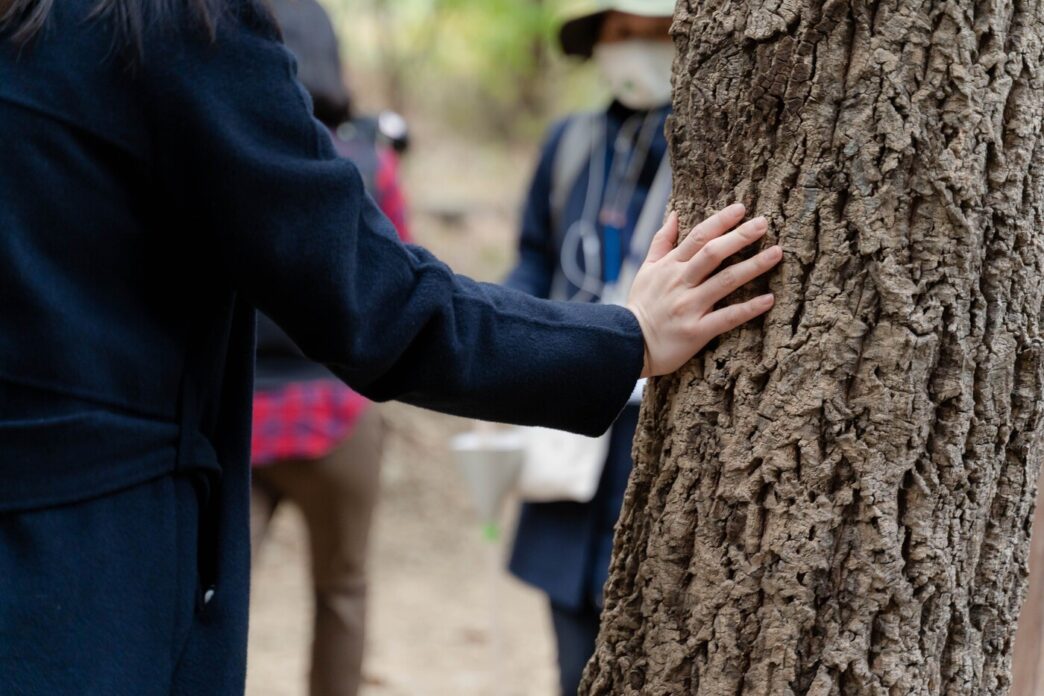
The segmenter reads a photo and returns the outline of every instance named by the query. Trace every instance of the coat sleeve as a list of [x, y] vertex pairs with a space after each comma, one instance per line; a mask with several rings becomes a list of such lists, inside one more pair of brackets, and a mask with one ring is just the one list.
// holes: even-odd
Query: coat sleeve
[[504, 285], [537, 297], [546, 298], [550, 296], [552, 281], [557, 255], [553, 237], [551, 205], [554, 159], [566, 122], [562, 121], [553, 127], [542, 149], [540, 158], [530, 184], [522, 212], [516, 264], [505, 280]]
[[522, 424], [538, 424], [591, 434], [603, 432], [621, 410], [642, 368], [642, 333], [634, 316], [622, 307], [544, 302], [518, 292], [458, 276], [423, 248], [401, 244], [394, 229], [367, 194], [355, 166], [337, 157], [325, 131], [311, 116], [309, 99], [296, 80], [293, 59], [279, 41], [277, 31], [262, 11], [246, 1], [220, 23], [214, 42], [190, 31], [149, 44], [138, 78], [152, 135], [157, 184], [170, 205], [195, 222], [188, 239], [232, 287], [281, 325], [309, 357], [326, 365], [354, 389], [375, 400], [395, 399], [457, 415]]

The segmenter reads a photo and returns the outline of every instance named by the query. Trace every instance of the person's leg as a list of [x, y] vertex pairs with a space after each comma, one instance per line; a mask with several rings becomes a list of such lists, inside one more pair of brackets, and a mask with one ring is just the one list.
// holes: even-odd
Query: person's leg
[[551, 603], [551, 613], [557, 648], [561, 696], [573, 696], [577, 694], [585, 666], [594, 652], [599, 626], [599, 612], [594, 606], [587, 606], [575, 610], [558, 606]]
[[[252, 563], [256, 562], [262, 544], [275, 511], [278, 506], [281, 497], [273, 482], [269, 481], [268, 471], [270, 467], [260, 467], [252, 470], [250, 514], [251, 546]], [[279, 467], [280, 463], [272, 463], [271, 467]], [[296, 464], [295, 461], [288, 464]]]
[[311, 696], [354, 696], [360, 688], [365, 636], [366, 599], [366, 562], [369, 534], [379, 486], [379, 467], [383, 438], [383, 424], [375, 409], [371, 408], [360, 418], [350, 438], [322, 460], [284, 465], [267, 473], [278, 477], [279, 488], [302, 509], [309, 529], [316, 605], [310, 686]]

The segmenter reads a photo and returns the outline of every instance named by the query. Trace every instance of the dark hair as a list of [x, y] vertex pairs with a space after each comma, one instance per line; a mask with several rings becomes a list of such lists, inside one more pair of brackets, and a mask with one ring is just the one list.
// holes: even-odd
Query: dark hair
[[[115, 41], [122, 46], [132, 47], [139, 55], [143, 48], [143, 33], [147, 27], [173, 24], [180, 10], [179, 3], [185, 3], [190, 13], [203, 29], [213, 36], [223, 0], [98, 0], [91, 14], [91, 19], [106, 19], [112, 22], [115, 34]], [[44, 29], [55, 0], [0, 0], [0, 31], [17, 44], [24, 45]]]

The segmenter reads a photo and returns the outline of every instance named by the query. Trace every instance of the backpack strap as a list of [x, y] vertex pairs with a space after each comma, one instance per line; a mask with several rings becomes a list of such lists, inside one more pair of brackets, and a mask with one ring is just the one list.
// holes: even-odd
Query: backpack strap
[[589, 112], [576, 115], [568, 121], [560, 138], [554, 155], [551, 179], [551, 192], [550, 196], [552, 229], [559, 235], [564, 234], [563, 219], [571, 192], [584, 167], [588, 165], [593, 151], [605, 138], [605, 127], [604, 114], [597, 112]]
[[[556, 249], [565, 243], [570, 223], [566, 218], [566, 209], [571, 195], [582, 172], [590, 167], [596, 149], [604, 146], [606, 135], [605, 115], [601, 112], [585, 112], [571, 117], [565, 125], [553, 155], [550, 192], [550, 233]], [[554, 300], [569, 300], [568, 283], [559, 264], [555, 264], [549, 297]]]

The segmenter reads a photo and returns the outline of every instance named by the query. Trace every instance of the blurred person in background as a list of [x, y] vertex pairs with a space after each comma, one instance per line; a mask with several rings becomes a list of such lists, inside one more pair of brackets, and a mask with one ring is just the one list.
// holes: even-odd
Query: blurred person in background
[[[564, 53], [594, 60], [614, 97], [608, 107], [596, 112], [572, 115], [550, 129], [524, 206], [517, 264], [505, 284], [541, 298], [582, 302], [613, 302], [625, 297], [630, 282], [666, 212], [671, 183], [664, 128], [670, 105], [673, 47], [669, 36], [674, 0], [605, 0], [565, 21], [559, 35]], [[608, 452], [594, 498], [588, 502], [559, 501], [523, 504], [509, 567], [515, 576], [547, 593], [556, 641], [562, 696], [575, 695], [586, 663], [593, 653], [609, 566], [613, 534], [632, 466], [631, 447], [639, 413], [640, 387], [610, 430]]]
[[[343, 383], [325, 367], [308, 359], [296, 344], [271, 318], [259, 313], [255, 392], [253, 401], [251, 535], [255, 561], [272, 516], [282, 501], [294, 502], [304, 514], [309, 538], [314, 609], [310, 683], [311, 696], [354, 696], [360, 690], [365, 639], [368, 541], [379, 489], [383, 426], [379, 415], [368, 400]], [[316, 0], [267, 0], [288, 48], [297, 59], [298, 77], [311, 96], [315, 116], [329, 131], [338, 154], [351, 160], [360, 172], [365, 187], [405, 241], [409, 241], [396, 153], [381, 138], [375, 118], [354, 118], [351, 96], [343, 77], [339, 43], [329, 17]]]

